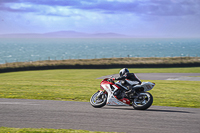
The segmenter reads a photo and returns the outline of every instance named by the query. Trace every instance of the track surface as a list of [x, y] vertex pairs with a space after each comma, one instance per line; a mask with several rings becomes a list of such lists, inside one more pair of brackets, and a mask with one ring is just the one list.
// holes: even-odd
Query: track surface
[[8, 127], [25, 128], [45, 128], [80, 129], [94, 131], [102, 131], [136, 133], [200, 133], [200, 109], [190, 108], [163, 107], [157, 106], [151, 106], [147, 111], [141, 111], [135, 110], [131, 107], [123, 106], [106, 106], [102, 108], [93, 108], [89, 102], [77, 102], [63, 101], [41, 100], [33, 100], [11, 99], [0, 99], [0, 126]]

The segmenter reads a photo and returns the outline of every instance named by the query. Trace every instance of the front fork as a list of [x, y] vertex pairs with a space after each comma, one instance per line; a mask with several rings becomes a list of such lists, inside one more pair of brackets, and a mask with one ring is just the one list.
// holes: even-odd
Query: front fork
[[95, 99], [96, 101], [101, 102], [102, 102], [105, 97], [104, 92], [106, 91], [99, 90], [99, 92]]
[[100, 95], [101, 97], [104, 93], [104, 91], [100, 90], [96, 98], [100, 98]]

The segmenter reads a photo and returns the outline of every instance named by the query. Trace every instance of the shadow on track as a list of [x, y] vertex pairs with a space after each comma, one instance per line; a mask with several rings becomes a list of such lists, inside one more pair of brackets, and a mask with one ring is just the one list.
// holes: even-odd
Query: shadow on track
[[169, 112], [182, 113], [190, 113], [192, 112], [184, 111], [175, 110], [171, 110], [157, 109], [149, 109], [145, 111], [149, 111], [160, 112]]
[[134, 110], [134, 108], [119, 108], [115, 107], [117, 108], [113, 107], [104, 107], [100, 109], [112, 109], [125, 110]]
[[170, 110], [162, 109], [150, 109], [152, 108], [145, 110], [136, 110], [133, 108], [124, 108], [120, 107], [120, 108], [115, 107], [117, 108], [113, 107], [104, 107], [100, 109], [108, 109], [121, 110], [131, 110], [140, 111], [144, 111], [157, 112], [165, 112], [170, 113], [168, 112], [177, 113], [191, 113], [193, 112], [184, 111], [176, 110], [172, 110], [168, 109]]

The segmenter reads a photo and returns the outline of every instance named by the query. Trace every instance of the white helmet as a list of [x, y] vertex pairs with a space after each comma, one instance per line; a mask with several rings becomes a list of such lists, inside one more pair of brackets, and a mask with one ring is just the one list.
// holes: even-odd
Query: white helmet
[[124, 68], [120, 70], [119, 75], [122, 76], [126, 73], [129, 73], [129, 70], [126, 68]]

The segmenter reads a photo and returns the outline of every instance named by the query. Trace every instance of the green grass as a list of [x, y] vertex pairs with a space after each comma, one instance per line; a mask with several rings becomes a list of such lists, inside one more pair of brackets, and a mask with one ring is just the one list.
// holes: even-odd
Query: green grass
[[[88, 102], [92, 94], [98, 90], [101, 80], [96, 78], [107, 75], [116, 74], [121, 69], [67, 69], [65, 70], [55, 70], [33, 71], [16, 72], [8, 73], [4, 73], [0, 74], [0, 98], [10, 98], [31, 99], [54, 100], [58, 100], [81, 101]], [[200, 108], [200, 99], [199, 101], [200, 88], [199, 90], [200, 82], [198, 81], [179, 81], [157, 80], [153, 80], [156, 84], [155, 88], [150, 91], [154, 97], [154, 101], [153, 105], [164, 106], [185, 107], [189, 107]], [[131, 72], [140, 73], [144, 72], [145, 73], [149, 72], [150, 73], [196, 73], [200, 73], [200, 67], [194, 67], [192, 68], [166, 68], [158, 69], [154, 68], [150, 69], [130, 69]]]
[[52, 129], [38, 128], [40, 129], [32, 128], [12, 128], [4, 127], [0, 127], [0, 132], [3, 133], [108, 133], [106, 132], [93, 131], [95, 132], [92, 131], [82, 130], [64, 129]]
[[170, 80], [164, 81], [160, 81], [156, 80], [158, 81], [153, 81], [151, 82], [156, 82], [156, 87], [149, 92], [152, 93], [152, 94], [154, 98], [154, 102], [153, 105], [164, 106], [181, 107], [200, 108], [200, 99], [199, 101], [200, 91], [199, 87], [200, 85], [200, 81], [168, 81]]

